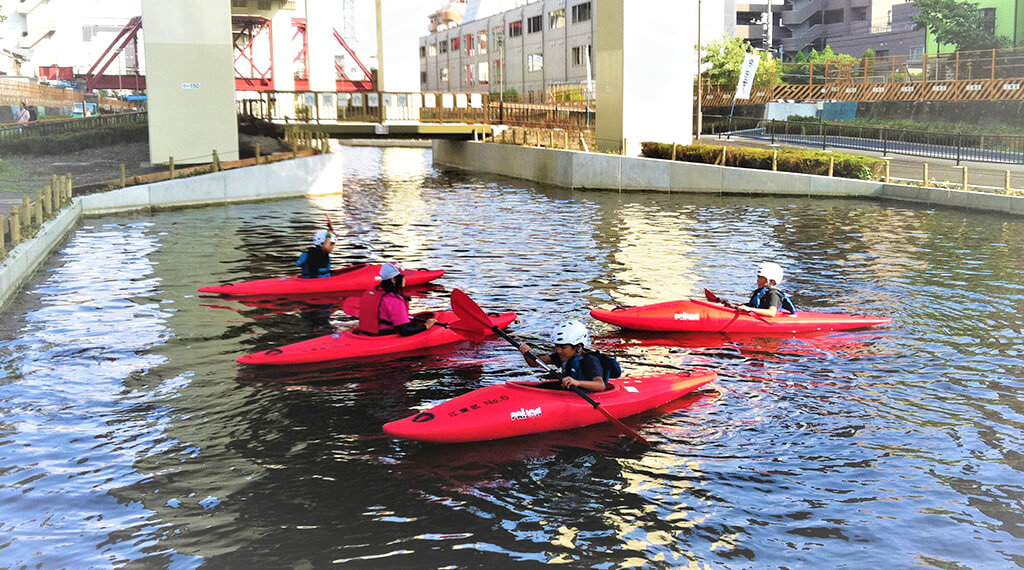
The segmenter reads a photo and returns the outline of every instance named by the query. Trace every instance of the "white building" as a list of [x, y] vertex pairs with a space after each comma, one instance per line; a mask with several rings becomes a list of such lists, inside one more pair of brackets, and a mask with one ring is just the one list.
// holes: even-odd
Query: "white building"
[[[56, 66], [73, 68], [74, 72], [84, 74], [96, 62], [126, 24], [134, 17], [141, 15], [141, 0], [8, 0], [0, 3], [0, 16], [4, 17], [0, 25], [0, 73], [6, 75], [36, 77], [40, 67]], [[122, 57], [120, 63], [121, 69], [108, 69], [109, 73], [130, 73], [132, 66], [142, 66], [141, 45], [138, 61]]]
[[[558, 85], [585, 85], [594, 78], [591, 52], [596, 27], [595, 12], [599, 3], [595, 0], [541, 0], [525, 3], [520, 0], [472, 0], [466, 10], [467, 19], [459, 26], [428, 35], [420, 38], [420, 83], [422, 91], [447, 91], [500, 92], [502, 87], [527, 97]], [[703, 44], [736, 30], [736, 0], [703, 0], [700, 24]], [[680, 45], [680, 53], [651, 55], [670, 61], [688, 49]], [[507, 7], [509, 3], [522, 5], [497, 13], [489, 13], [488, 8]], [[470, 22], [470, 15], [480, 16]]]

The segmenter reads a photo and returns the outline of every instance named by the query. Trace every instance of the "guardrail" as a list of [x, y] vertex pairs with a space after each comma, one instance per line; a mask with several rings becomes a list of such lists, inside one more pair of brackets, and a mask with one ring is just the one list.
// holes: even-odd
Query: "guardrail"
[[713, 115], [704, 115], [703, 133], [726, 137], [737, 136], [780, 143], [820, 148], [835, 147], [903, 155], [954, 160], [958, 166], [961, 161], [1019, 164], [1024, 164], [1024, 136], [935, 132], [897, 129], [830, 122], [787, 121]]

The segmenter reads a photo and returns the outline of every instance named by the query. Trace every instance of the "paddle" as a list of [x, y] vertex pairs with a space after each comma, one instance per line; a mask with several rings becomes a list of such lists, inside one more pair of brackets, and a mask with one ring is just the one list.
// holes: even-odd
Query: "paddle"
[[[737, 316], [742, 312], [739, 307], [734, 305], [730, 302], [719, 297], [713, 292], [706, 288], [704, 289], [705, 297], [709, 302], [713, 302], [721, 304], [726, 307], [735, 309]], [[744, 314], [748, 314], [766, 323], [772, 325], [776, 323], [768, 320], [763, 316], [757, 313], [751, 312], [743, 312]]]
[[[497, 334], [514, 346], [519, 347], [520, 343], [514, 338], [498, 327], [492, 325], [489, 317], [468, 295], [458, 289], [453, 289], [451, 296], [451, 301], [453, 310], [459, 318], [469, 323], [477, 323], [481, 328], [488, 329]], [[585, 392], [575, 386], [570, 389], [590, 404], [627, 435], [651, 447], [650, 442], [616, 418]], [[538, 363], [549, 373], [557, 373], [558, 371], [537, 358], [530, 350], [524, 354]]]
[[326, 219], [327, 223], [328, 230], [332, 235], [336, 235], [332, 222], [330, 218], [326, 212], [324, 212], [324, 215]]
[[[450, 330], [471, 340], [478, 341], [482, 341], [486, 338], [486, 334], [475, 324], [466, 322], [461, 320], [457, 320], [450, 323], [435, 321], [436, 325]], [[360, 313], [361, 303], [361, 297], [346, 297], [342, 304], [342, 311], [347, 315], [358, 318]], [[415, 314], [411, 319], [416, 320]]]

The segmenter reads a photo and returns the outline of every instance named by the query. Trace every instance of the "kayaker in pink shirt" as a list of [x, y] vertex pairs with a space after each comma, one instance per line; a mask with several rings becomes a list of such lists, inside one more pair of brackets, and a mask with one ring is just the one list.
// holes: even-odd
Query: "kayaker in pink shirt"
[[432, 317], [422, 320], [409, 318], [408, 299], [402, 292], [404, 285], [404, 277], [398, 267], [390, 263], [382, 264], [380, 272], [380, 283], [376, 288], [366, 291], [361, 298], [358, 330], [366, 334], [377, 335], [398, 334], [402, 336], [409, 336], [427, 330], [436, 324], [436, 319]]

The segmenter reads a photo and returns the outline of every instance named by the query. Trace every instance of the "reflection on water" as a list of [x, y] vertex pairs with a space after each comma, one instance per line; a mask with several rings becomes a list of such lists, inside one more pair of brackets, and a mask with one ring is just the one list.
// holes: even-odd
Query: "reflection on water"
[[[348, 566], [493, 567], [519, 561], [568, 563], [574, 566], [752, 567], [912, 566], [993, 568], [1024, 565], [1021, 363], [1024, 226], [1016, 219], [852, 201], [578, 192], [431, 168], [429, 150], [346, 148], [345, 195], [88, 220], [0, 318], [0, 567], [176, 566]], [[600, 348], [621, 358], [629, 374], [701, 365], [719, 370], [721, 380], [692, 396], [626, 422], [655, 444], [642, 449], [608, 425], [506, 441], [433, 447], [384, 437], [381, 424], [481, 386], [531, 375], [514, 349], [497, 339], [393, 358], [267, 370], [236, 365], [236, 356], [353, 325], [333, 298], [232, 300], [199, 296], [200, 285], [292, 273], [294, 259], [328, 214], [340, 236], [335, 264], [388, 260], [449, 270], [438, 285], [414, 292], [414, 309], [447, 309], [450, 288], [461, 287], [486, 309], [518, 311], [515, 335], [539, 343], [565, 317], [586, 318]], [[644, 303], [696, 295], [705, 287], [736, 301], [749, 295], [757, 263], [770, 257], [787, 267], [784, 289], [806, 308], [894, 316], [891, 328], [793, 337], [634, 334], [587, 319], [589, 306]]]

